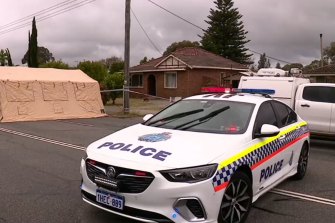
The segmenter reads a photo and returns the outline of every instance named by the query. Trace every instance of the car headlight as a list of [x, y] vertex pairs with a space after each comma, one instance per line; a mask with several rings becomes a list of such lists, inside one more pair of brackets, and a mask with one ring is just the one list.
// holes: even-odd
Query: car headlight
[[195, 167], [186, 168], [169, 170], [160, 171], [161, 174], [168, 180], [172, 182], [176, 182], [193, 183], [203, 181], [208, 179], [212, 177], [217, 169], [217, 164], [209, 164], [211, 165], [207, 165]]

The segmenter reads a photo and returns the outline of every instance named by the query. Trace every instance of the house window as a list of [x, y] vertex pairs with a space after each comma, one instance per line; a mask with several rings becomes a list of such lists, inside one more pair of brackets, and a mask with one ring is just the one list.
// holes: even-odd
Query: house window
[[143, 87], [143, 75], [141, 74], [133, 74], [130, 79], [130, 86], [133, 87]]
[[164, 87], [167, 88], [177, 88], [177, 73], [175, 72], [167, 72], [166, 74], [165, 72], [164, 79]]
[[220, 85], [223, 87], [231, 87], [230, 74], [227, 74], [222, 72], [220, 75]]

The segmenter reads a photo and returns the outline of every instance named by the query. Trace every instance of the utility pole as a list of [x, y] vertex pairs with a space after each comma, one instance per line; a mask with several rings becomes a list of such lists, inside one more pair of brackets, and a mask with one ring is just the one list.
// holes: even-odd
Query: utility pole
[[124, 114], [128, 114], [129, 112], [129, 84], [130, 80], [129, 73], [130, 53], [130, 14], [131, 0], [126, 0], [125, 15], [125, 42], [124, 61], [124, 77], [123, 97], [123, 108]]
[[320, 60], [321, 64], [321, 67], [323, 67], [323, 52], [322, 39], [322, 34], [320, 34], [320, 43], [321, 57], [321, 62]]

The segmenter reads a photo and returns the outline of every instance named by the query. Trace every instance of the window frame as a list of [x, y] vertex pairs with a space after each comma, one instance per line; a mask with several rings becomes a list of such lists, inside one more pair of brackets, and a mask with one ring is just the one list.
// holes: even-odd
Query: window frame
[[[177, 83], [178, 77], [177, 72], [172, 71], [170, 72], [165, 72], [164, 75], [164, 88], [171, 89], [177, 89], [177, 85], [178, 87]], [[170, 75], [171, 74], [175, 75], [175, 86], [171, 87], [167, 86], [167, 75]]]
[[[271, 101], [272, 106], [274, 110], [277, 119], [278, 127], [280, 128], [285, 127], [297, 122], [298, 120], [298, 118], [296, 112], [284, 103], [283, 103], [279, 101]], [[276, 107], [275, 104], [277, 104], [281, 105], [286, 108], [288, 115], [287, 113], [286, 122], [284, 125], [281, 121], [279, 111]], [[293, 113], [295, 117], [293, 118], [295, 119], [294, 122], [287, 122], [291, 119], [290, 117]]]
[[[257, 129], [258, 125], [257, 122], [260, 115], [260, 111], [265, 104], [269, 104], [272, 109], [273, 113], [274, 116], [277, 124], [274, 126], [277, 126], [279, 129], [278, 123], [278, 119], [274, 108], [271, 102], [272, 101], [266, 101], [262, 103], [259, 107], [257, 111], [256, 117], [254, 123], [252, 134], [252, 139], [258, 138], [254, 136], [256, 135], [254, 134], [258, 133], [256, 127]], [[267, 123], [262, 123], [265, 124], [269, 124]]]
[[[131, 75], [129, 87], [134, 88], [143, 88], [143, 73], [138, 73], [140, 74], [133, 74]], [[142, 85], [135, 85], [137, 86], [133, 85], [132, 80], [134, 79], [131, 79], [135, 76], [141, 77], [140, 78], [140, 82], [141, 82], [140, 84]]]

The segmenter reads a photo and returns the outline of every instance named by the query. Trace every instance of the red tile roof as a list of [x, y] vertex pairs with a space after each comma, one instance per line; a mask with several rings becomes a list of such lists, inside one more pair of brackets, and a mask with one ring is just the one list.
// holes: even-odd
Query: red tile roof
[[245, 65], [241, 64], [207, 51], [200, 48], [190, 47], [179, 49], [167, 56], [154, 59], [144, 64], [135, 66], [130, 68], [130, 72], [139, 71], [155, 70], [159, 70], [156, 65], [168, 58], [172, 55], [182, 61], [186, 64], [192, 69], [196, 68], [221, 69], [238, 69], [245, 70], [249, 68]]

